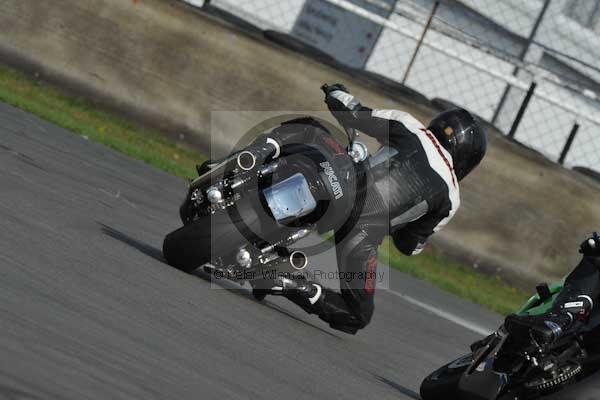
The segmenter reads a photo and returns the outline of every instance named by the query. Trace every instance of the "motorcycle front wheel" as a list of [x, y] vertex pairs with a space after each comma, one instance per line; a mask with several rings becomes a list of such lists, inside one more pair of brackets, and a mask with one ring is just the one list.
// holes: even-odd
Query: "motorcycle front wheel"
[[458, 384], [462, 375], [472, 362], [472, 355], [468, 354], [440, 368], [425, 378], [420, 387], [420, 392], [422, 400], [458, 400], [457, 393]]
[[244, 207], [235, 213], [230, 213], [225, 210], [221, 210], [211, 215], [204, 215], [166, 235], [163, 244], [163, 254], [168, 264], [183, 271], [190, 273], [197, 268], [218, 258], [233, 254], [241, 247], [248, 243], [251, 238], [252, 232], [262, 232], [264, 225], [260, 223], [258, 215], [251, 207]]

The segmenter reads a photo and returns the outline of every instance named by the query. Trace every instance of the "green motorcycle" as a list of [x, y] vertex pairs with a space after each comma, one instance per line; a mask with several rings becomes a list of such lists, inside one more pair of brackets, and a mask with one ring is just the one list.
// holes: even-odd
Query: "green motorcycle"
[[[440, 368], [425, 378], [420, 389], [422, 400], [523, 400], [539, 398], [556, 392], [571, 384], [576, 383], [600, 368], [600, 314], [596, 312], [585, 326], [576, 323], [556, 341], [547, 345], [538, 343], [533, 335], [526, 337], [512, 337], [502, 326], [490, 336], [471, 345], [471, 353], [460, 358]], [[537, 294], [530, 298], [517, 313], [523, 315], [539, 315], [549, 311], [563, 286], [563, 281], [552, 285], [542, 284], [537, 287]]]

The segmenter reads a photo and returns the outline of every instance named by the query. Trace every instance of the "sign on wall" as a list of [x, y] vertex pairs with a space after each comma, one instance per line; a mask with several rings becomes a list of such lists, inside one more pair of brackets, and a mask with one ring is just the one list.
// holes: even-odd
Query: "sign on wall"
[[[293, 27], [292, 34], [303, 41], [327, 53], [343, 63], [356, 68], [364, 68], [381, 32], [382, 26], [376, 23], [324, 0], [307, 0]], [[384, 18], [389, 18], [394, 8], [396, 0], [348, 0], [348, 2]]]

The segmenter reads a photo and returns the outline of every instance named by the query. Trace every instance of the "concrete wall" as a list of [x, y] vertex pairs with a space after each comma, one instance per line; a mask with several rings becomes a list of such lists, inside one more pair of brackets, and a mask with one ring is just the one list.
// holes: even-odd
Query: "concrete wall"
[[[207, 144], [211, 131], [216, 149], [222, 149], [237, 140], [258, 118], [254, 111], [324, 111], [319, 86], [324, 82], [342, 81], [367, 104], [380, 108], [406, 108], [425, 121], [431, 117], [433, 111], [411, 105], [408, 99], [390, 98], [338, 71], [244, 33], [235, 28], [174, 1], [156, 0], [56, 0], [49, 2], [34, 0], [3, 0], [0, 4], [0, 59], [39, 72], [47, 79], [61, 82], [116, 109], [127, 112], [177, 134], [184, 132], [192, 143]], [[497, 270], [519, 282], [530, 282], [564, 274], [577, 260], [577, 245], [590, 230], [600, 228], [600, 185], [550, 163], [533, 153], [493, 133], [489, 154], [481, 168], [465, 181], [462, 189], [463, 207], [453, 222], [437, 236], [436, 243], [445, 251], [457, 253], [483, 268]], [[212, 113], [219, 110], [236, 111], [232, 113]]]

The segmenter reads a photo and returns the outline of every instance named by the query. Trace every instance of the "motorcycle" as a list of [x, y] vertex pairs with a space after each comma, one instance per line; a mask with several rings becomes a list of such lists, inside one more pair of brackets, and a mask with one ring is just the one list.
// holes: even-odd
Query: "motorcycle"
[[325, 124], [309, 117], [289, 121], [280, 125], [286, 129], [313, 129], [312, 142], [280, 146], [275, 140], [267, 139], [265, 143], [248, 147], [234, 153], [219, 162], [208, 161], [197, 167], [198, 177], [191, 182], [180, 210], [180, 216], [183, 226], [167, 235], [163, 245], [163, 254], [170, 265], [187, 272], [199, 269], [216, 277], [240, 283], [250, 282], [255, 289], [253, 293], [260, 300], [266, 293], [253, 284], [272, 271], [303, 271], [308, 265], [308, 255], [303, 251], [289, 248], [312, 232], [323, 233], [332, 229], [337, 222], [352, 209], [354, 201], [351, 188], [355, 183], [353, 170], [368, 157], [367, 147], [357, 140], [358, 132], [345, 128], [349, 146], [345, 148], [337, 142]]
[[[526, 400], [547, 396], [578, 382], [598, 370], [600, 366], [600, 316], [596, 312], [587, 323], [576, 322], [571, 328], [551, 344], [541, 344], [532, 333], [527, 337], [514, 337], [502, 326], [495, 332], [482, 340], [472, 344], [470, 353], [457, 359], [433, 372], [422, 382], [420, 390], [422, 400]], [[538, 285], [536, 294], [527, 301], [517, 313], [521, 315], [541, 315], [550, 309], [563, 286], [563, 282], [550, 285], [544, 284]]]

